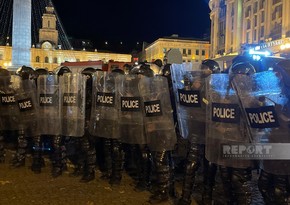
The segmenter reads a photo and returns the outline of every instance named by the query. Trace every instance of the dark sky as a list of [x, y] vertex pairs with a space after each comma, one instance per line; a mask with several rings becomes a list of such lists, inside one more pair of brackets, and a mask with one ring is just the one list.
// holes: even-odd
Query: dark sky
[[202, 38], [205, 33], [209, 31], [210, 25], [208, 0], [121, 0], [52, 0], [56, 9], [57, 13], [68, 36], [75, 38], [91, 40], [97, 44], [101, 42], [110, 41], [118, 42], [122, 41], [124, 45], [138, 42], [142, 43], [143, 41], [151, 43], [161, 37], [177, 34], [181, 37]]

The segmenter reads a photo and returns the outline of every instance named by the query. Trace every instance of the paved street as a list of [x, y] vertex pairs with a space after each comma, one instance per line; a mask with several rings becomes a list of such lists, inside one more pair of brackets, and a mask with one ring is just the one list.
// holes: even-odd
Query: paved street
[[[79, 178], [75, 178], [69, 177], [69, 172], [72, 172], [72, 167], [68, 166], [68, 171], [61, 176], [55, 179], [50, 176], [50, 164], [49, 160], [46, 160], [46, 165], [41, 174], [35, 174], [30, 170], [31, 160], [30, 156], [27, 157], [26, 166], [21, 168], [15, 169], [10, 168], [8, 163], [12, 156], [12, 152], [8, 150], [5, 164], [0, 164], [0, 205], [64, 205], [68, 204], [73, 205], [147, 205], [150, 194], [149, 192], [134, 192], [133, 179], [124, 173], [122, 182], [120, 186], [111, 187], [108, 182], [100, 179], [101, 173], [97, 171], [95, 180], [88, 183], [83, 183], [79, 182]], [[174, 204], [171, 202], [163, 203], [160, 205]]]
[[[79, 182], [79, 178], [70, 177], [69, 174], [73, 168], [70, 164], [67, 171], [61, 176], [55, 179], [50, 176], [50, 170], [51, 166], [50, 161], [46, 158], [45, 162], [46, 166], [42, 169], [42, 173], [38, 174], [33, 173], [30, 169], [31, 161], [32, 161], [31, 156], [27, 156], [26, 166], [16, 169], [9, 167], [9, 162], [12, 157], [12, 151], [7, 151], [6, 161], [4, 164], [0, 164], [0, 205], [64, 205], [68, 204], [73, 205], [149, 205], [148, 200], [150, 193], [146, 191], [144, 192], [138, 192], [134, 191], [134, 184], [133, 179], [124, 172], [122, 181], [120, 186], [110, 186], [108, 182], [100, 179], [101, 173], [97, 171], [95, 180], [88, 183], [83, 183]], [[253, 205], [264, 205], [256, 184], [257, 175], [254, 172], [253, 180], [251, 183], [253, 194]], [[224, 205], [223, 191], [220, 179], [217, 176], [217, 181], [214, 193], [214, 198], [217, 204]], [[197, 202], [200, 202], [201, 198], [201, 188], [202, 184], [201, 177], [197, 177], [196, 182], [195, 191], [193, 195]], [[179, 195], [181, 192], [181, 187], [182, 175], [178, 174], [176, 180], [176, 189]], [[174, 200], [170, 201], [159, 205], [169, 205], [174, 204]], [[194, 200], [191, 205], [198, 205]]]

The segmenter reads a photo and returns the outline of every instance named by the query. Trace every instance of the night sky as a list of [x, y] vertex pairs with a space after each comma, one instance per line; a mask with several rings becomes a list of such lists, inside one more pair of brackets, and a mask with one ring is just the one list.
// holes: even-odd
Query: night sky
[[102, 45], [105, 41], [112, 42], [122, 42], [127, 45], [132, 45], [138, 42], [142, 43], [143, 41], [151, 43], [161, 37], [177, 34], [181, 37], [198, 38], [203, 38], [204, 33], [209, 33], [210, 25], [208, 0], [121, 0], [52, 0], [57, 13], [68, 36], [79, 39], [88, 39], [93, 41], [97, 47]]

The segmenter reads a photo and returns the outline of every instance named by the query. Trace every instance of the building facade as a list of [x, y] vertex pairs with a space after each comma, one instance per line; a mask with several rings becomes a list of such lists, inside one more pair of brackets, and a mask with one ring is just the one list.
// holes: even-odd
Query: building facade
[[210, 45], [209, 41], [205, 41], [201, 40], [185, 38], [181, 38], [176, 35], [173, 35], [169, 37], [160, 38], [155, 41], [149, 45], [145, 48], [145, 59], [147, 62], [151, 62], [157, 59], [159, 59], [163, 60], [167, 51], [171, 49], [179, 49], [182, 55], [182, 61], [185, 62], [200, 62], [205, 59], [209, 58], [210, 54]]
[[[121, 62], [131, 62], [132, 54], [124, 54], [104, 52], [93, 51], [79, 50], [73, 50], [75, 49], [68, 50], [62, 49], [58, 44], [58, 32], [56, 26], [56, 22], [57, 20], [52, 6], [48, 6], [46, 9], [46, 13], [43, 14], [42, 19], [42, 28], [39, 29], [39, 43], [36, 45], [32, 45], [25, 50], [30, 50], [30, 62], [25, 63], [26, 66], [30, 66], [34, 68], [45, 68], [49, 70], [53, 70], [59, 66], [63, 63], [67, 61], [71, 62], [90, 61], [103, 61], [105, 64], [111, 60]], [[13, 46], [8, 44], [4, 46], [0, 46], [0, 67], [11, 69], [11, 66], [13, 66], [13, 62], [12, 56], [14, 48], [15, 41], [12, 41]], [[20, 63], [17, 63], [17, 66], [23, 66], [18, 64]], [[15, 39], [21, 38], [19, 36]], [[21, 60], [16, 62], [22, 62]], [[17, 42], [16, 40], [16, 45], [18, 45]]]
[[239, 54], [250, 47], [259, 50], [268, 50], [278, 56], [288, 55], [288, 52], [290, 40], [290, 0], [210, 0], [209, 5], [211, 10], [210, 14], [211, 24], [211, 58], [217, 58], [230, 55]]

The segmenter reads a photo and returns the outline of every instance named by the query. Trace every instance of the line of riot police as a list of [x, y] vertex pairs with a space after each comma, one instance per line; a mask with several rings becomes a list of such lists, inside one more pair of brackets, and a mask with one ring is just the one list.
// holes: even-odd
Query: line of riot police
[[[149, 64], [144, 63], [133, 68], [128, 72], [118, 69], [108, 72], [89, 68], [75, 74], [65, 67], [54, 73], [41, 69], [37, 71], [25, 66], [19, 69], [16, 75], [12, 75], [4, 69], [0, 69], [1, 115], [0, 128], [1, 132], [0, 159], [4, 160], [3, 140], [7, 130], [16, 130], [18, 134], [18, 145], [15, 157], [11, 163], [14, 167], [24, 166], [28, 136], [33, 142], [33, 161], [31, 169], [39, 174], [44, 163], [42, 159], [42, 138], [46, 136], [52, 139], [52, 177], [58, 177], [66, 167], [66, 158], [71, 161], [75, 168], [71, 176], [81, 176], [81, 182], [89, 182], [95, 178], [95, 171], [97, 164], [102, 174], [102, 178], [108, 180], [111, 185], [118, 185], [121, 181], [124, 167], [130, 173], [132, 167], [136, 178], [136, 191], [149, 191], [153, 193], [149, 201], [155, 203], [166, 201], [176, 197], [174, 173], [174, 160], [172, 155], [178, 146], [177, 138], [185, 138], [188, 142], [181, 197], [176, 201], [178, 205], [191, 205], [195, 182], [199, 167], [203, 167], [202, 204], [212, 204], [216, 202], [213, 196], [217, 173], [220, 174], [226, 200], [223, 204], [255, 204], [249, 183], [252, 179], [253, 170], [261, 170], [258, 182], [260, 191], [266, 204], [287, 204], [290, 191], [288, 160], [265, 160], [246, 158], [241, 159], [229, 151], [229, 147], [259, 143], [288, 143], [290, 116], [289, 112], [290, 62], [284, 59], [262, 60], [258, 62], [242, 57], [237, 57], [227, 72], [221, 72], [218, 63], [212, 60], [204, 60], [198, 68], [193, 69], [191, 64], [170, 64], [162, 66], [159, 61]], [[262, 122], [256, 117], [270, 112], [274, 113]], [[270, 117], [274, 122], [269, 124]]]

